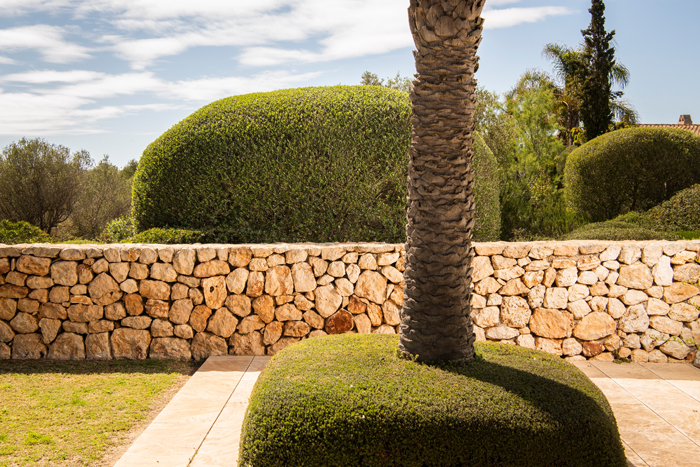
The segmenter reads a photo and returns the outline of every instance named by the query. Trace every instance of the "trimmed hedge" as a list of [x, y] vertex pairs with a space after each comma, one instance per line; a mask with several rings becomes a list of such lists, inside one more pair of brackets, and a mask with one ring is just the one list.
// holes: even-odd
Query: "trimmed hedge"
[[616, 219], [599, 223], [591, 223], [575, 230], [563, 236], [562, 240], [596, 240], [617, 241], [634, 240], [638, 241], [649, 240], [665, 240], [674, 241], [679, 239], [678, 235], [672, 232], [660, 231], [653, 230], [634, 223], [621, 221]]
[[305, 340], [278, 353], [265, 368], [255, 386], [243, 425], [239, 463], [242, 467], [345, 466], [401, 467], [500, 466], [591, 466], [622, 467], [627, 465], [613, 413], [603, 394], [581, 371], [556, 356], [516, 346], [476, 343], [477, 359], [464, 366], [431, 366], [399, 358], [397, 354], [398, 336], [345, 334]]
[[406, 177], [411, 127], [411, 104], [405, 93], [377, 86], [336, 86], [292, 89], [230, 97], [207, 105], [168, 130], [144, 151], [133, 184], [133, 212], [139, 231], [163, 227], [212, 232], [213, 241], [233, 243], [374, 241], [405, 242]]
[[473, 167], [475, 174], [474, 193], [475, 205], [475, 222], [473, 232], [474, 241], [483, 242], [498, 241], [500, 238], [501, 218], [500, 203], [499, 199], [500, 185], [498, 178], [498, 162], [492, 151], [486, 144], [479, 133], [473, 132]]
[[700, 182], [700, 138], [685, 130], [660, 128], [628, 128], [605, 134], [585, 144], [571, 153], [568, 158], [565, 170], [565, 194], [567, 202], [574, 210], [592, 222], [600, 222], [631, 211], [644, 211], [670, 198], [679, 191]]
[[9, 244], [32, 243], [47, 243], [51, 241], [51, 237], [39, 228], [25, 221], [11, 222], [7, 220], [0, 220], [0, 243]]

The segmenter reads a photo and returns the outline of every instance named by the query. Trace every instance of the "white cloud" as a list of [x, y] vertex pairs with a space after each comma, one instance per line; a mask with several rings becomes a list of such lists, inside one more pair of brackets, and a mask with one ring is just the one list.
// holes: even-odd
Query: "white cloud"
[[[44, 70], [0, 77], [0, 82], [12, 83], [21, 82], [36, 85], [33, 89], [20, 92], [5, 92], [0, 88], [0, 135], [13, 135], [91, 134], [106, 132], [99, 124], [102, 120], [136, 114], [148, 111], [162, 111], [183, 108], [183, 102], [202, 104], [228, 96], [286, 88], [315, 77], [317, 73], [293, 74], [282, 72], [266, 72], [250, 77], [203, 78], [190, 80], [168, 81], [157, 77], [151, 72], [121, 74], [117, 75], [78, 70], [67, 72]], [[150, 96], [147, 104], [103, 105], [100, 100], [124, 96], [138, 96], [142, 94]]]
[[0, 56], [0, 64], [8, 65], [12, 65], [16, 64], [16, 61], [8, 57]]
[[566, 7], [548, 6], [543, 7], [513, 8], [484, 10], [482, 15], [485, 19], [484, 28], [488, 29], [505, 28], [514, 26], [525, 23], [534, 23], [545, 19], [550, 16], [559, 16], [571, 14], [574, 12]]
[[66, 31], [61, 27], [39, 24], [37, 25], [20, 27], [0, 30], [0, 49], [11, 52], [21, 50], [35, 50], [42, 55], [44, 61], [52, 63], [67, 63], [87, 58], [89, 57], [88, 49], [79, 45], [65, 41], [63, 37]]

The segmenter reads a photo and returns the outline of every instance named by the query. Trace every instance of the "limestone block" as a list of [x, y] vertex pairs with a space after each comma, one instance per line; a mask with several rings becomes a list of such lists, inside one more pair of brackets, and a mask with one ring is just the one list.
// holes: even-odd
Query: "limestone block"
[[567, 289], [558, 287], [559, 288], [548, 288], [545, 293], [543, 302], [543, 306], [548, 309], [566, 309], [568, 301], [568, 293]]
[[652, 243], [647, 245], [643, 249], [641, 259], [647, 266], [652, 267], [657, 264], [659, 260], [663, 254], [663, 248], [662, 244], [658, 243]]
[[582, 354], [583, 349], [582, 345], [574, 338], [568, 338], [563, 340], [562, 345], [562, 354], [568, 356], [573, 356]]
[[[245, 268], [249, 264], [251, 260], [253, 255], [251, 249], [246, 247], [239, 247], [235, 248], [231, 248], [229, 251], [228, 261], [231, 266], [237, 268]], [[294, 250], [297, 251], [306, 251], [304, 250]]]
[[238, 319], [231, 314], [226, 308], [219, 308], [209, 320], [207, 331], [224, 338], [230, 337], [235, 331], [238, 324]]
[[530, 320], [530, 330], [537, 336], [554, 339], [558, 339], [570, 337], [573, 329], [573, 317], [570, 313], [554, 309], [538, 308], [534, 312]]
[[637, 290], [632, 289], [627, 291], [622, 297], [622, 302], [629, 306], [647, 302], [650, 298], [643, 291]]
[[509, 269], [517, 266], [517, 260], [499, 255], [495, 255], [491, 257], [491, 260], [494, 270]]
[[[585, 300], [578, 300], [574, 302], [569, 302], [567, 305], [567, 310], [573, 315], [575, 319], [581, 319], [588, 314], [591, 313], [591, 309]], [[624, 305], [623, 307], [623, 313], [624, 311]]]
[[245, 335], [243, 335], [236, 333], [228, 341], [232, 348], [229, 353], [233, 355], [255, 355], [260, 356], [265, 355], [266, 350], [263, 341], [263, 335], [259, 332], [255, 331]]
[[590, 294], [589, 288], [582, 284], [576, 284], [568, 289], [568, 298], [569, 302], [573, 302], [577, 301], [582, 300], [589, 296]]
[[113, 331], [114, 329], [114, 322], [107, 320], [97, 320], [99, 321], [90, 322], [88, 325], [88, 333], [95, 334]]
[[[382, 310], [384, 318], [384, 323], [391, 326], [395, 326], [399, 325], [401, 321], [400, 316], [400, 308], [391, 300], [386, 300], [382, 305]], [[325, 331], [328, 332], [328, 330]]]
[[212, 309], [219, 309], [224, 305], [227, 295], [227, 291], [225, 279], [223, 276], [216, 276], [212, 277], [208, 277], [202, 281], [202, 289], [206, 305]]
[[649, 318], [649, 325], [654, 329], [660, 332], [676, 336], [680, 335], [683, 329], [683, 324], [670, 318], [666, 316], [653, 316]]
[[624, 264], [630, 265], [637, 261], [637, 260], [641, 258], [641, 249], [639, 246], [632, 244], [626, 244], [622, 246], [618, 261]]
[[689, 322], [697, 320], [700, 313], [700, 309], [687, 303], [676, 303], [671, 306], [668, 315], [668, 317], [676, 321], [685, 322]]
[[657, 349], [649, 352], [649, 363], [667, 363], [668, 359], [664, 353]]
[[489, 328], [495, 326], [499, 324], [500, 315], [500, 311], [498, 307], [493, 306], [480, 309], [473, 310], [471, 316], [475, 324], [483, 328]]
[[576, 326], [573, 331], [573, 334], [576, 338], [587, 341], [592, 341], [601, 339], [615, 333], [617, 324], [613, 318], [609, 314], [600, 312], [594, 312], [585, 316]]
[[237, 333], [244, 335], [264, 328], [265, 324], [262, 320], [258, 315], [251, 315], [246, 317], [241, 320], [237, 327]]
[[627, 333], [632, 333], [643, 332], [648, 329], [650, 322], [649, 318], [643, 305], [636, 305], [628, 308], [626, 312], [618, 322], [618, 329]]
[[156, 263], [151, 266], [150, 275], [151, 279], [158, 281], [170, 282], [174, 282], [177, 280], [178, 274], [172, 265], [164, 263]]
[[276, 320], [281, 322], [288, 321], [297, 321], [301, 320], [303, 316], [300, 310], [298, 310], [293, 304], [289, 303], [283, 305], [276, 308], [275, 312], [275, 316]]
[[514, 297], [504, 297], [502, 307], [501, 305], [500, 320], [508, 326], [516, 328], [523, 328], [527, 326], [531, 316], [531, 312], [527, 302], [524, 298], [516, 296]]
[[479, 256], [474, 258], [472, 262], [472, 281], [476, 283], [494, 274], [494, 270], [492, 266], [491, 261], [488, 257]]
[[522, 277], [525, 273], [525, 270], [519, 266], [512, 267], [514, 268], [496, 270], [493, 275], [497, 279], [506, 281], [510, 281], [514, 279]]
[[620, 276], [617, 280], [617, 285], [633, 289], [643, 290], [647, 289], [653, 285], [654, 279], [651, 272], [647, 266], [641, 263], [637, 263], [630, 266], [622, 266], [619, 271]]
[[499, 291], [503, 287], [497, 280], [492, 277], [488, 277], [475, 284], [474, 288], [474, 292], [480, 295], [486, 295], [493, 294]]
[[149, 357], [156, 360], [171, 360], [188, 361], [192, 359], [192, 354], [189, 343], [184, 339], [169, 337], [157, 337], [151, 342]]
[[198, 332], [194, 337], [191, 344], [191, 348], [192, 358], [197, 361], [203, 360], [211, 356], [220, 356], [228, 354], [228, 347], [226, 341], [222, 338], [213, 334], [202, 332]]
[[207, 328], [208, 320], [212, 313], [211, 309], [204, 305], [199, 305], [195, 307], [190, 316], [189, 323], [194, 330], [198, 332], [202, 332]]
[[692, 285], [675, 282], [670, 286], [664, 288], [664, 301], [667, 303], [672, 304], [686, 301], [700, 294], [700, 288]]
[[170, 307], [169, 302], [161, 300], [157, 300], [149, 299], [146, 303], [145, 308], [146, 312], [150, 317], [155, 318], [164, 319], [168, 319], [169, 315]]
[[174, 335], [173, 327], [171, 323], [165, 320], [156, 319], [152, 321], [150, 329], [151, 335], [153, 337], [170, 337]]
[[619, 300], [615, 298], [608, 299], [607, 310], [611, 317], [615, 319], [620, 319], [626, 312], [626, 308], [624, 304]]
[[486, 338], [490, 340], [507, 340], [516, 338], [520, 335], [519, 331], [505, 325], [500, 325], [486, 329], [485, 334]]
[[10, 284], [0, 286], [0, 299], [2, 298], [17, 299], [26, 297], [29, 293], [29, 288]]
[[[128, 263], [118, 262], [120, 263], [109, 263], [109, 272], [112, 277], [119, 283], [121, 283], [125, 281], [130, 271], [130, 264]], [[77, 281], [77, 274], [76, 279]]]
[[68, 317], [72, 322], [79, 323], [86, 323], [99, 320], [104, 316], [104, 307], [97, 305], [90, 305], [74, 304], [69, 307], [67, 311]]
[[121, 326], [140, 330], [144, 330], [149, 328], [151, 324], [152, 320], [149, 316], [130, 316], [121, 320]]
[[194, 269], [196, 257], [196, 253], [194, 249], [184, 248], [174, 253], [173, 258], [173, 266], [176, 271], [180, 274], [185, 275], [191, 275]]
[[12, 359], [26, 360], [29, 359], [39, 359], [45, 357], [47, 353], [47, 347], [42, 342], [41, 334], [32, 333], [34, 334], [21, 334], [15, 336], [12, 342]]
[[676, 267], [674, 271], [673, 280], [677, 282], [684, 282], [692, 284], [697, 284], [700, 280], [700, 264], [695, 263], [691, 263]]
[[586, 357], [590, 358], [595, 357], [603, 353], [605, 349], [604, 345], [598, 342], [591, 342], [587, 341], [582, 343], [582, 354]]
[[111, 345], [114, 359], [144, 360], [147, 358], [151, 339], [150, 333], [146, 330], [140, 330], [123, 327], [114, 331], [111, 336]]
[[516, 338], [516, 344], [522, 347], [533, 349], [535, 349], [535, 337], [530, 334], [523, 334], [525, 335], [521, 335]]
[[112, 356], [111, 348], [109, 338], [109, 333], [105, 332], [106, 333], [94, 334], [90, 334], [85, 337], [85, 352], [87, 360], [110, 360]]
[[604, 312], [607, 308], [608, 303], [609, 299], [605, 297], [593, 297], [588, 303], [592, 310], [593, 311]]
[[[315, 306], [317, 311], [322, 317], [327, 318], [334, 314], [341, 306], [343, 301], [341, 294], [337, 291], [335, 287], [331, 285], [319, 287], [315, 290]], [[363, 281], [361, 277], [358, 281], [358, 285], [355, 290], [356, 295], [372, 299], [366, 295], [370, 295], [378, 303], [383, 303], [385, 298], [383, 295], [381, 298], [377, 295], [377, 288], [369, 288], [373, 285], [367, 280]], [[383, 293], [385, 293], [386, 287], [386, 280], [375, 272], [369, 271], [362, 274], [374, 274], [384, 281]], [[363, 288], [360, 290], [360, 284], [363, 284]]]
[[48, 275], [50, 271], [51, 259], [32, 256], [30, 255], [22, 255], [17, 262], [15, 267], [17, 271], [29, 275], [44, 276]]
[[266, 273], [265, 292], [271, 296], [290, 295], [294, 294], [294, 285], [290, 268], [286, 266], [276, 266], [269, 269]]
[[535, 349], [546, 352], [555, 355], [562, 356], [562, 341], [560, 340], [539, 337], [535, 337]]
[[268, 355], [274, 355], [284, 349], [296, 343], [300, 340], [299, 338], [287, 337], [283, 337], [275, 343], [269, 347], [267, 351]]
[[385, 301], [386, 295], [387, 279], [380, 274], [374, 271], [366, 270], [360, 276], [355, 286], [355, 293], [358, 297], [367, 299], [380, 305]]
[[16, 334], [10, 325], [0, 320], [0, 342], [7, 343], [12, 341]]
[[661, 345], [659, 349], [665, 354], [670, 356], [679, 360], [683, 360], [692, 350], [678, 339], [670, 339], [665, 343]]
[[544, 279], [544, 273], [542, 270], [537, 272], [527, 272], [523, 275], [522, 280], [526, 287], [531, 288], [542, 283]]
[[537, 285], [531, 289], [528, 295], [528, 303], [532, 310], [533, 309], [538, 308], [543, 306], [544, 300], [546, 293], [547, 288], [543, 285]]
[[90, 297], [94, 304], [104, 306], [109, 305], [119, 300], [123, 294], [118, 284], [112, 277], [105, 273], [100, 273], [88, 286], [88, 290]]
[[668, 286], [672, 285], [674, 278], [674, 271], [672, 267], [670, 262], [670, 258], [666, 256], [662, 256], [658, 261], [653, 267], [652, 272], [655, 284], [659, 286]]
[[519, 278], [508, 281], [500, 290], [500, 294], [506, 296], [525, 295], [529, 293], [531, 289], [527, 288], [520, 278]]
[[263, 343], [266, 345], [271, 345], [277, 342], [281, 338], [283, 330], [283, 323], [278, 321], [274, 321], [266, 325], [263, 335]]

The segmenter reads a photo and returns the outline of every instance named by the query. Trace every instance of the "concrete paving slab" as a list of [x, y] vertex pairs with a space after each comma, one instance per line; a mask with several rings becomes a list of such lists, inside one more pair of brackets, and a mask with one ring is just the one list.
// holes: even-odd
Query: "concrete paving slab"
[[222, 356], [209, 358], [198, 370], [117, 462], [114, 467], [187, 467], [236, 388], [253, 360], [253, 357]]
[[[260, 373], [270, 357], [232, 357], [210, 357], [117, 463], [114, 467], [203, 467], [236, 466], [237, 462], [241, 427], [251, 392]], [[575, 363], [605, 394], [614, 412], [630, 467], [683, 467], [700, 466], [700, 370], [686, 364], [623, 364], [589, 361]]]
[[618, 364], [607, 362], [588, 361], [575, 364], [605, 393], [614, 412], [625, 449], [629, 466], [664, 467], [681, 467], [700, 466], [700, 408], [696, 405], [700, 398], [700, 370], [685, 364]]

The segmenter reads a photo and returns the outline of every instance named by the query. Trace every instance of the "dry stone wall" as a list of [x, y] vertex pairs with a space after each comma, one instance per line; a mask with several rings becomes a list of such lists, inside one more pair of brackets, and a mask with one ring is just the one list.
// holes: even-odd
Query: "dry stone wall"
[[[271, 245], [30, 245], [0, 246], [0, 359], [202, 359], [212, 355], [271, 355], [304, 338], [348, 332], [397, 333], [403, 299], [404, 246], [384, 244], [275, 244]], [[700, 242], [535, 242], [474, 244], [472, 315], [478, 340], [493, 340], [542, 350], [573, 360], [627, 358], [644, 363], [692, 360], [700, 337], [700, 264], [698, 257]]]

